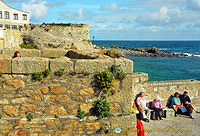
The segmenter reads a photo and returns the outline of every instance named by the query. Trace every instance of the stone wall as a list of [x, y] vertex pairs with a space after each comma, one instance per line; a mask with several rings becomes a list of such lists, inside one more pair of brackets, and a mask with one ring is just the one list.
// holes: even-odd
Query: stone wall
[[170, 99], [170, 96], [173, 96], [175, 92], [177, 92], [181, 94], [183, 94], [184, 91], [188, 91], [191, 98], [193, 104], [199, 108], [200, 104], [200, 82], [196, 80], [178, 80], [176, 81], [169, 81], [153, 82], [149, 82], [147, 87], [145, 88], [147, 93], [149, 94], [149, 101], [151, 101], [158, 96], [162, 98], [162, 104], [165, 106], [170, 103], [167, 101], [172, 99]]
[[[123, 80], [115, 80], [113, 89], [116, 93], [108, 98], [110, 105], [110, 109], [113, 116], [105, 119], [97, 120], [97, 118], [92, 116], [86, 117], [81, 120], [77, 117], [77, 111], [80, 109], [86, 113], [88, 113], [93, 104], [97, 99], [95, 94], [96, 90], [91, 83], [94, 81], [94, 74], [87, 75], [79, 74], [72, 76], [67, 73], [61, 77], [58, 77], [52, 74], [40, 82], [31, 81], [31, 75], [27, 75], [3, 74], [0, 78], [0, 113], [1, 117], [0, 122], [0, 135], [4, 135], [15, 136], [20, 134], [24, 136], [30, 135], [31, 136], [60, 136], [101, 135], [106, 135], [97, 133], [101, 126], [109, 127], [111, 130], [108, 135], [116, 135], [113, 130], [117, 127], [121, 127], [123, 131], [121, 134], [131, 136], [136, 135], [136, 118], [134, 114], [131, 114], [131, 100], [133, 95], [132, 86], [132, 82], [126, 82], [134, 75], [130, 74]], [[30, 122], [26, 118], [27, 113], [31, 113], [35, 116]], [[55, 118], [56, 113], [60, 118]]]
[[[89, 135], [106, 135], [97, 133], [101, 126], [105, 126], [111, 130], [108, 135], [115, 135], [114, 130], [117, 127], [121, 127], [123, 130], [121, 134], [131, 136], [136, 135], [136, 118], [134, 114], [132, 114], [131, 105], [132, 96], [134, 96], [132, 78], [135, 76], [132, 74], [133, 68], [133, 62], [124, 58], [112, 58], [103, 56], [96, 59], [72, 59], [63, 56], [55, 59], [52, 59], [44, 57], [31, 57], [12, 58], [13, 51], [6, 49], [0, 55], [0, 72], [4, 73], [0, 78], [0, 113], [1, 117], [0, 122], [0, 135], [5, 135], [14, 136], [17, 134], [35, 136], [44, 136]], [[99, 90], [95, 86], [94, 75], [100, 72], [108, 69], [108, 67], [114, 64], [121, 64], [123, 71], [127, 73], [127, 76], [122, 80], [115, 80], [112, 89], [115, 94], [107, 98], [107, 100], [110, 104], [110, 110], [113, 116], [105, 119], [97, 120], [97, 118], [92, 116], [86, 117], [81, 120], [77, 117], [77, 111], [80, 110], [88, 113], [93, 104], [98, 98], [95, 93]], [[32, 75], [27, 73], [43, 72], [47, 69], [51, 69], [51, 74], [40, 82], [32, 80]], [[53, 73], [61, 69], [65, 69], [63, 77], [58, 77]], [[32, 53], [40, 50], [20, 50], [23, 56], [30, 55], [26, 52]], [[31, 121], [27, 121], [26, 116], [28, 113], [32, 113], [34, 117]], [[55, 51], [50, 50], [50, 53], [44, 53], [45, 50], [35, 54], [44, 54], [48, 55]], [[60, 118], [55, 118], [56, 113]], [[53, 55], [57, 56], [54, 52]]]

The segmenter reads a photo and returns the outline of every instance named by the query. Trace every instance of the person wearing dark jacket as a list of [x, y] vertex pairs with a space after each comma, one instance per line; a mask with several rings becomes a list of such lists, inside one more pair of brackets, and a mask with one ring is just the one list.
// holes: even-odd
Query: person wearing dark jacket
[[186, 91], [184, 91], [183, 95], [180, 95], [180, 100], [184, 107], [189, 111], [190, 115], [190, 116], [193, 120], [194, 118], [192, 115], [193, 109], [196, 113], [200, 113], [200, 111], [196, 110], [192, 104], [191, 105], [191, 100], [189, 96], [188, 97], [188, 92]]

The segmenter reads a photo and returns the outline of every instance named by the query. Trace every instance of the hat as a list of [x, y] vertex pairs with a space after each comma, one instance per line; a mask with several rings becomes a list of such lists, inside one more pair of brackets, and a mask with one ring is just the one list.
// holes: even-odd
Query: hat
[[157, 102], [158, 100], [162, 100], [161, 99], [160, 97], [156, 97]]

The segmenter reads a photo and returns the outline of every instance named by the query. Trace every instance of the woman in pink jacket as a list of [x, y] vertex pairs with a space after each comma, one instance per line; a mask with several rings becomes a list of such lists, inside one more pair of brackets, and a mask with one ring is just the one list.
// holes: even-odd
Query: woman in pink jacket
[[155, 111], [155, 115], [157, 119], [158, 120], [162, 120], [160, 113], [162, 110], [161, 98], [159, 97], [157, 97], [157, 98], [153, 100], [152, 105], [153, 110]]

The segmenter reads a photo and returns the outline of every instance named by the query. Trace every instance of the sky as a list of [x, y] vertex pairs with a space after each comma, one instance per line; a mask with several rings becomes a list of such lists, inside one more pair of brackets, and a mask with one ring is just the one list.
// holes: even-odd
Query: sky
[[31, 18], [30, 22], [40, 24], [44, 22], [49, 23], [55, 22], [56, 23], [81, 23], [90, 25], [90, 37], [95, 37], [95, 40], [200, 40], [200, 0], [69, 0], [10, 0], [2, 0], [12, 7], [23, 10], [29, 12]]

